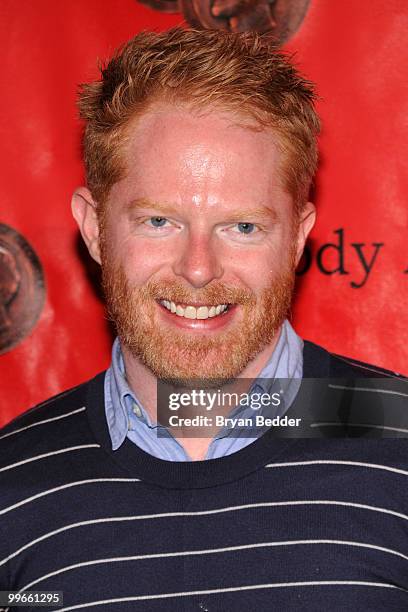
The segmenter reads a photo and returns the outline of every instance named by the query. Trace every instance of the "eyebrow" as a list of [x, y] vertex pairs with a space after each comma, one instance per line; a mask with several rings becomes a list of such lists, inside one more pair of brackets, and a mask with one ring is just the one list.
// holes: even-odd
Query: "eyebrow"
[[[248, 219], [259, 220], [265, 220], [265, 218], [272, 218], [275, 222], [278, 218], [278, 215], [275, 209], [268, 206], [262, 206], [254, 209], [239, 209], [229, 212], [225, 211], [225, 217], [231, 222], [241, 222]], [[173, 205], [152, 201], [147, 198], [138, 198], [128, 203], [124, 208], [129, 212], [146, 209], [151, 209], [163, 215], [175, 214], [179, 214], [180, 210]]]
[[152, 209], [163, 214], [173, 214], [178, 212], [176, 208], [170, 204], [166, 204], [158, 202], [151, 201], [146, 198], [138, 198], [126, 204], [125, 209], [126, 211], [131, 212], [135, 210], [146, 209]]
[[265, 206], [254, 209], [240, 209], [226, 214], [226, 215], [230, 221], [242, 221], [247, 219], [260, 220], [265, 220], [265, 218], [272, 218], [275, 222], [278, 218], [277, 212], [272, 208]]

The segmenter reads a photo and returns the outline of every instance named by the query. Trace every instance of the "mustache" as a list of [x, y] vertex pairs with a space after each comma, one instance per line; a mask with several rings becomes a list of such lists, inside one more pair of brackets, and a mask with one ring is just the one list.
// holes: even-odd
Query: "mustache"
[[146, 296], [158, 300], [166, 300], [178, 303], [200, 303], [209, 305], [228, 304], [255, 304], [256, 299], [252, 291], [245, 289], [235, 287], [231, 287], [221, 282], [193, 291], [174, 281], [150, 281], [145, 286], [143, 292]]

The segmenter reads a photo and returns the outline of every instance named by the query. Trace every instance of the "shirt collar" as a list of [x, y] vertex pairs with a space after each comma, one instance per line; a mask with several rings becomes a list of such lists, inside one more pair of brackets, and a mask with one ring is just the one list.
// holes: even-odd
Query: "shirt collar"
[[[112, 363], [105, 376], [105, 411], [113, 449], [119, 448], [127, 436], [130, 420], [140, 419], [151, 429], [158, 427], [157, 423], [153, 423], [150, 417], [127, 382], [122, 352], [119, 339], [115, 338], [112, 349]], [[258, 391], [266, 393], [272, 393], [272, 387], [275, 391], [277, 385], [283, 397], [280, 413], [285, 411], [289, 407], [297, 393], [301, 381], [303, 369], [303, 341], [296, 333], [287, 319], [282, 326], [277, 344], [269, 360], [251, 387], [252, 392]]]

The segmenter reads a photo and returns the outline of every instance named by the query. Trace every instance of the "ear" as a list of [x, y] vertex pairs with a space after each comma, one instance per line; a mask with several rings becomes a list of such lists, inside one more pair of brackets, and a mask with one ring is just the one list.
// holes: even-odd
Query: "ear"
[[75, 191], [72, 197], [71, 206], [73, 216], [77, 223], [84, 241], [92, 258], [100, 264], [101, 263], [99, 241], [99, 227], [96, 209], [97, 205], [90, 192], [86, 187], [78, 187]]
[[314, 204], [308, 201], [301, 211], [299, 225], [297, 235], [296, 263], [296, 267], [297, 266], [302, 256], [307, 238], [315, 223], [316, 217], [316, 210]]

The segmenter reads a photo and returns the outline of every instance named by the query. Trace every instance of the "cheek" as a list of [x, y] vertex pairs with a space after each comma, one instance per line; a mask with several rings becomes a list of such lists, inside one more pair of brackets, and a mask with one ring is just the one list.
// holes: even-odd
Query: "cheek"
[[227, 253], [224, 260], [225, 264], [224, 269], [238, 278], [249, 287], [263, 287], [268, 284], [272, 277], [279, 275], [282, 270], [287, 268], [290, 257], [290, 245], [278, 240], [273, 240], [263, 247], [248, 248]]
[[257, 295], [261, 294], [265, 287], [269, 284], [271, 277], [275, 275], [275, 268], [269, 258], [265, 256], [254, 255], [253, 253], [245, 253], [245, 257], [242, 253], [232, 259], [224, 266], [225, 278], [226, 284], [237, 285], [249, 289], [253, 294]]
[[116, 265], [121, 265], [126, 272], [128, 278], [140, 278], [144, 279], [161, 267], [169, 260], [168, 249], [165, 245], [158, 240], [150, 240], [142, 236], [136, 235], [129, 223], [125, 220], [117, 220], [107, 225], [105, 233], [106, 251], [108, 257], [115, 262]]
[[130, 240], [122, 243], [119, 249], [119, 258], [128, 278], [133, 280], [137, 284], [146, 282], [168, 265], [169, 259], [169, 255], [166, 248], [161, 245], [151, 244], [151, 241], [143, 240]]

